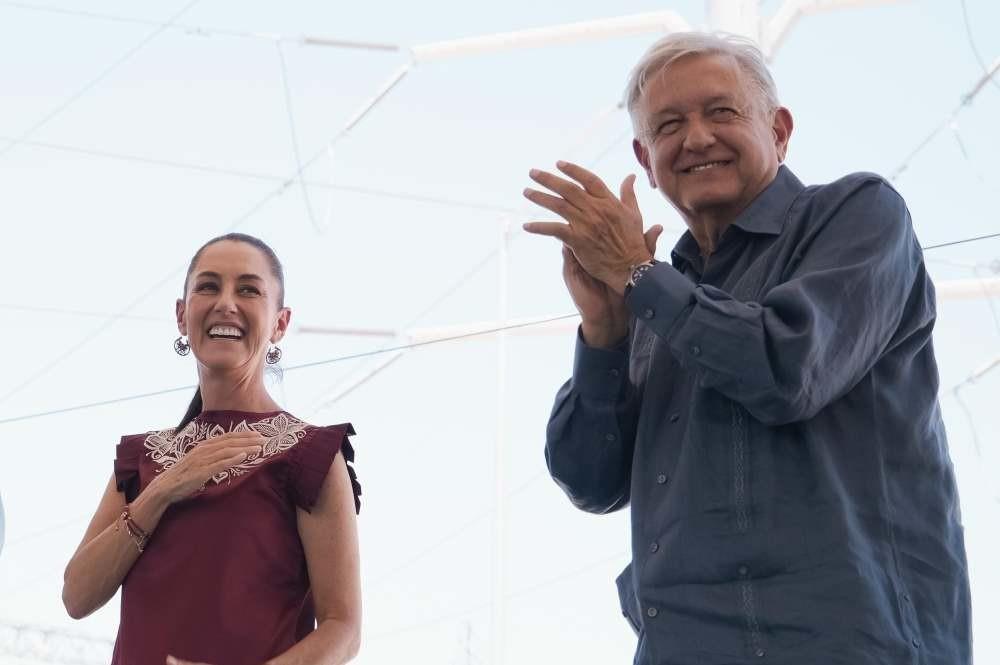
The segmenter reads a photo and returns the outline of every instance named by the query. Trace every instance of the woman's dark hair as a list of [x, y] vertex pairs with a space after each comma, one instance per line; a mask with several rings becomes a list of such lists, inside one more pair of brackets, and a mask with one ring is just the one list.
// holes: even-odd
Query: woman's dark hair
[[[212, 239], [201, 246], [191, 259], [185, 278], [182, 298], [186, 298], [189, 279], [201, 255], [206, 248], [216, 243], [224, 241], [242, 242], [250, 245], [261, 251], [265, 256], [270, 264], [271, 272], [278, 282], [279, 286], [278, 297], [278, 308], [283, 307], [284, 289], [284, 276], [281, 262], [271, 247], [258, 238], [247, 234], [232, 232]], [[200, 389], [198, 387], [187, 410], [174, 432], [178, 433], [192, 421], [202, 411], [203, 405]]]

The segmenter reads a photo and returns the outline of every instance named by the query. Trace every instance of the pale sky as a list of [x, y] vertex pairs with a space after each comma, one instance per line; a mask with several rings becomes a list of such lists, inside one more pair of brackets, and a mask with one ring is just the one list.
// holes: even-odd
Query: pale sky
[[[523, 221], [548, 218], [521, 199], [528, 169], [576, 159], [615, 185], [635, 169], [624, 113], [602, 113], [617, 102], [629, 68], [656, 34], [509, 51], [419, 65], [327, 153], [327, 143], [407, 59], [406, 50], [378, 52], [301, 45], [299, 35], [413, 46], [441, 40], [671, 9], [698, 27], [705, 23], [702, 1], [656, 2], [641, 0], [483, 3], [452, 0], [366, 3], [64, 0], [58, 4], [0, 2], [0, 269], [7, 292], [0, 299], [3, 369], [0, 376], [0, 492], [6, 512], [6, 544], [0, 556], [0, 663], [43, 663], [3, 655], [4, 625], [32, 625], [112, 641], [117, 627], [117, 600], [79, 623], [67, 618], [60, 599], [62, 573], [110, 476], [119, 436], [174, 425], [186, 407], [188, 391], [11, 422], [21, 416], [192, 384], [194, 361], [173, 354], [173, 308], [190, 254], [205, 240], [235, 227], [270, 242], [285, 264], [292, 324], [399, 330], [474, 324], [499, 318], [500, 230], [509, 223], [509, 318], [546, 317], [573, 312], [560, 278], [558, 244], [515, 231]], [[627, 514], [594, 517], [574, 510], [543, 469], [544, 428], [554, 393], [570, 372], [574, 333], [571, 326], [508, 336], [505, 401], [498, 399], [498, 341], [493, 335], [412, 350], [333, 405], [322, 404], [371, 370], [383, 355], [288, 371], [272, 393], [287, 410], [320, 425], [352, 421], [364, 498], [360, 519], [366, 635], [358, 662], [488, 663], [491, 655], [491, 562], [495, 548], [495, 448], [501, 432], [504, 534], [505, 662], [629, 663], [636, 642], [618, 608], [613, 579], [629, 559]], [[941, 125], [983, 73], [970, 46], [959, 1], [912, 0], [807, 17], [795, 27], [772, 64], [780, 95], [796, 119], [787, 165], [806, 183], [825, 182], [860, 169], [890, 175], [935, 127]], [[941, 300], [935, 337], [947, 430], [960, 485], [973, 590], [977, 663], [1000, 662], [1000, 617], [998, 445], [1000, 368], [961, 390], [970, 420], [949, 389], [1000, 354], [1000, 302]], [[1000, 187], [1000, 84], [989, 84], [896, 178], [924, 246], [1000, 231], [995, 199]], [[1000, 239], [927, 251], [926, 258], [936, 282], [1000, 275]], [[285, 368], [406, 343], [403, 339], [293, 333], [283, 342]], [[1000, 5], [990, 0], [966, 0], [974, 39], [988, 65], [1000, 56]], [[684, 226], [659, 194], [644, 188], [639, 194], [646, 223], [667, 226], [657, 255], [665, 259]], [[297, 169], [289, 114], [302, 161], [320, 155], [306, 170], [309, 207], [299, 184], [283, 185]], [[178, 22], [199, 30], [155, 27], [187, 7]], [[287, 36], [280, 49], [260, 34]], [[782, 3], [762, 2], [764, 15]]]

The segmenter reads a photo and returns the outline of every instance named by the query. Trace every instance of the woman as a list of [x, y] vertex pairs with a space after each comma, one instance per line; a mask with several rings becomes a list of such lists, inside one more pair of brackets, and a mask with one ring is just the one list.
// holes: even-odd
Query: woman
[[283, 304], [283, 272], [271, 248], [254, 237], [233, 233], [209, 241], [194, 255], [185, 280], [184, 298], [177, 301], [177, 353], [193, 352], [198, 362], [199, 389], [177, 428], [121, 438], [110, 482], [81, 543], [65, 570], [63, 599], [70, 616], [81, 619], [105, 604], [122, 585], [121, 619], [112, 665], [207, 663], [214, 665], [344, 664], [358, 652], [360, 633], [360, 589], [356, 518], [360, 490], [351, 467], [350, 424], [314, 428], [280, 409], [264, 388], [263, 367], [281, 356], [276, 344], [286, 332], [291, 312]]

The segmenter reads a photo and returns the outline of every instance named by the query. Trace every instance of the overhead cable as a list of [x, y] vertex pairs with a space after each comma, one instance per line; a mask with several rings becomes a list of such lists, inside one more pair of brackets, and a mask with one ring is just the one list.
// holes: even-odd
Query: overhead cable
[[[191, 171], [216, 174], [266, 182], [279, 183], [286, 189], [296, 180], [287, 176], [226, 168], [209, 165], [120, 153], [91, 148], [46, 142], [26, 140], [19, 144], [23, 146], [49, 149], [91, 156], [95, 156], [132, 163], [152, 165]], [[511, 214], [517, 212], [516, 208], [487, 203], [439, 197], [367, 187], [323, 182], [299, 177], [298, 180], [309, 187], [326, 189], [390, 199], [394, 199], [452, 207], [474, 209], [492, 212]], [[8, 137], [0, 136], [0, 141], [16, 140]]]
[[0, 158], [47, 124], [111, 74], [122, 65], [133, 57], [178, 19], [201, 1], [199, 0], [191, 0], [180, 10], [173, 15], [166, 23], [161, 25], [102, 70], [98, 75], [90, 80], [65, 100], [45, 115], [15, 139], [0, 149]]
[[[286, 372], [374, 356], [384, 353], [389, 353], [492, 334], [503, 331], [531, 327], [577, 317], [580, 314], [574, 313], [538, 320], [533, 320], [512, 325], [491, 328], [453, 336], [381, 348], [365, 352], [304, 363], [286, 368]], [[193, 384], [156, 391], [35, 413], [0, 419], [0, 425], [64, 413], [152, 397], [195, 388]], [[974, 241], [1000, 237], [999, 233], [953, 241], [925, 247], [925, 251]]]

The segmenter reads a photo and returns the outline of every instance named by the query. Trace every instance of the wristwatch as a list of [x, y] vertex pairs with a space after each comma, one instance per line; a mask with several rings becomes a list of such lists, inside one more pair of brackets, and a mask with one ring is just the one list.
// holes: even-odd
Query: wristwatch
[[630, 292], [653, 266], [655, 266], [658, 262], [654, 259], [652, 259], [643, 263], [631, 266], [629, 272], [629, 278], [624, 290], [625, 297], [630, 293]]

